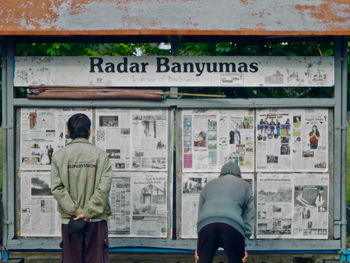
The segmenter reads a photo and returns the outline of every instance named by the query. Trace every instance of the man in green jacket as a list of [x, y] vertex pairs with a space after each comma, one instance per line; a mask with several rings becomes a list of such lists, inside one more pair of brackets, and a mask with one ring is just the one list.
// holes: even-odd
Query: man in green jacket
[[[68, 121], [68, 131], [72, 142], [58, 152], [53, 156], [51, 170], [51, 191], [55, 198], [58, 204], [58, 209], [62, 218], [62, 242], [60, 245], [62, 249], [61, 262], [66, 263], [105, 263], [109, 262], [108, 248], [108, 235], [107, 220], [111, 213], [109, 201], [109, 194], [111, 186], [112, 174], [111, 166], [108, 158], [105, 152], [93, 145], [89, 143], [88, 139], [91, 133], [91, 121], [86, 115], [78, 113], [72, 116]], [[71, 219], [83, 222], [84, 228], [77, 233], [69, 234], [68, 224]]]

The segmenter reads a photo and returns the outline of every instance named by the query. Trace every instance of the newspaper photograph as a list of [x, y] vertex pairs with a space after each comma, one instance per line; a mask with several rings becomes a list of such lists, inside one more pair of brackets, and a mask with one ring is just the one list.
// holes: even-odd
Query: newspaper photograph
[[328, 239], [328, 191], [329, 185], [328, 174], [257, 174], [257, 238], [264, 238], [283, 239], [285, 238]]
[[[208, 182], [219, 177], [219, 173], [184, 173], [182, 176], [182, 190], [181, 223], [181, 238], [185, 238], [192, 239], [197, 238], [197, 228], [198, 208], [199, 202], [200, 192]], [[243, 173], [241, 177], [251, 185], [253, 193], [254, 185], [254, 174]]]
[[206, 172], [210, 171], [214, 172], [218, 172], [224, 163], [230, 160], [235, 162], [241, 167], [242, 171], [249, 172], [254, 170], [254, 110], [216, 110], [197, 109], [193, 110], [182, 110], [182, 121], [183, 125], [182, 134], [183, 160], [183, 172], [192, 172], [201, 171]]
[[20, 231], [21, 231], [20, 235], [24, 237], [39, 236], [61, 236], [61, 217], [57, 210], [57, 204], [50, 190], [50, 172], [46, 171], [40, 171], [34, 172], [24, 171], [20, 173], [21, 182], [20, 180], [21, 190], [21, 198]]
[[168, 111], [163, 109], [157, 110], [107, 109], [96, 109], [96, 132], [95, 136], [96, 145], [107, 152], [114, 170], [146, 170], [163, 171], [167, 170], [168, 156]]
[[257, 110], [256, 115], [256, 170], [265, 172], [274, 171], [288, 171], [323, 172], [328, 171], [328, 109], [264, 109], [262, 110]]
[[112, 181], [112, 186], [110, 195], [110, 199], [112, 211], [112, 215], [109, 219], [109, 236], [147, 237], [166, 238], [168, 229], [167, 224], [168, 207], [167, 206], [167, 173], [161, 172], [155, 172], [151, 173], [143, 172], [118, 172], [118, 174], [114, 174]]
[[72, 110], [71, 108], [22, 108], [20, 112], [20, 164], [21, 170], [50, 170], [53, 154], [70, 142], [67, 133], [67, 121], [74, 113], [85, 113], [92, 121], [92, 113], [91, 109]]

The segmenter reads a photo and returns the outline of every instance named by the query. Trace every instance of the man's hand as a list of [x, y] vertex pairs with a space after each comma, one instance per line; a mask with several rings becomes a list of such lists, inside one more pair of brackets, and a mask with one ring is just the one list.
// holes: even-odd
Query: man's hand
[[197, 252], [197, 250], [195, 250], [194, 259], [195, 257], [195, 262], [197, 263], [199, 260], [199, 256]]
[[248, 254], [246, 250], [245, 251], [243, 259], [242, 257], [242, 261], [243, 263], [247, 262]]
[[92, 221], [91, 217], [90, 219], [85, 217], [84, 214], [80, 214], [78, 215], [72, 219], [76, 221], [77, 220], [82, 219], [87, 222], [91, 222]]

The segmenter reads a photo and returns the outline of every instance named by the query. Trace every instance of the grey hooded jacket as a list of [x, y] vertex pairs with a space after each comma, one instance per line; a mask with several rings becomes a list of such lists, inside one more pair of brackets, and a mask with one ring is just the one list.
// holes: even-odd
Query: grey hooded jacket
[[237, 176], [231, 175], [226, 175], [209, 182], [200, 193], [197, 228], [197, 232], [207, 225], [213, 223], [224, 223], [233, 227], [243, 235], [246, 240], [251, 236], [254, 222], [255, 211], [254, 204], [254, 198], [253, 198], [250, 184]]

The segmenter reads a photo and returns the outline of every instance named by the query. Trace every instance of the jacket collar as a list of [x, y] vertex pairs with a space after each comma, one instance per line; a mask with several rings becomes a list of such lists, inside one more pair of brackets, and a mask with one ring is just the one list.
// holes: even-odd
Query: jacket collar
[[73, 140], [68, 144], [79, 143], [86, 143], [90, 144], [91, 143], [87, 140], [89, 139], [81, 138], [77, 138]]

